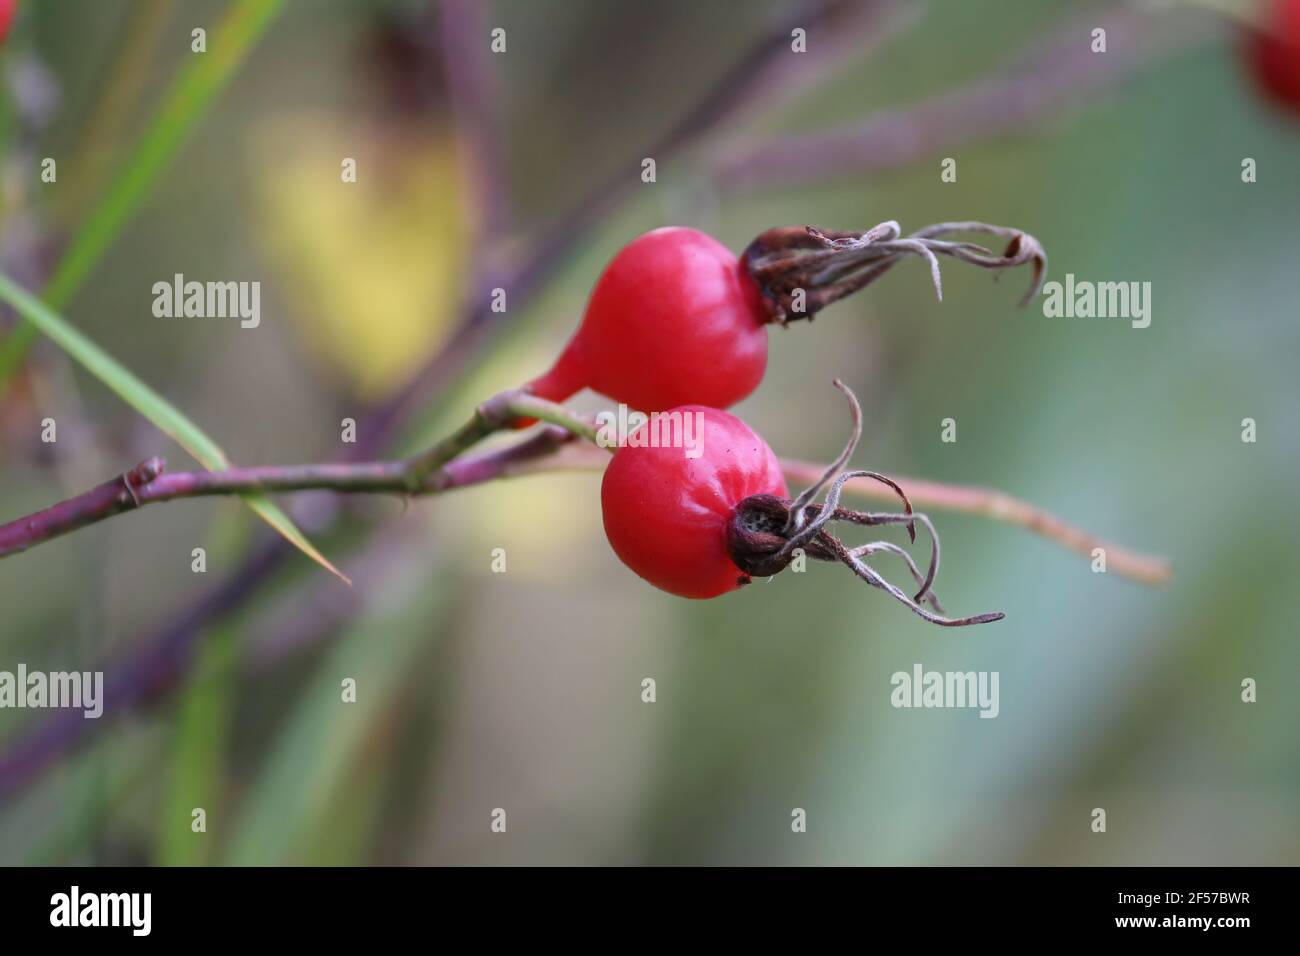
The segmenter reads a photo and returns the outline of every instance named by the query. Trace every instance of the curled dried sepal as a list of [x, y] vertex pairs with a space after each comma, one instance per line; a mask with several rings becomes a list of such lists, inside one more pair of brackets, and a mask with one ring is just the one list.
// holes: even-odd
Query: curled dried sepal
[[[941, 604], [931, 590], [939, 568], [940, 540], [927, 515], [915, 512], [902, 488], [889, 478], [871, 471], [844, 471], [861, 436], [862, 418], [860, 406], [851, 390], [837, 379], [834, 383], [847, 397], [853, 417], [853, 432], [843, 452], [814, 484], [792, 500], [769, 494], [752, 495], [739, 502], [728, 526], [728, 550], [734, 564], [748, 576], [771, 576], [790, 566], [799, 551], [816, 560], [841, 562], [850, 568], [859, 578], [884, 591], [924, 619], [941, 626], [963, 626], [1000, 620], [1005, 615], [996, 612], [955, 619], [946, 617]], [[914, 543], [916, 522], [924, 525], [931, 539], [931, 557], [924, 576], [906, 551], [891, 542], [875, 541], [849, 549], [826, 529], [827, 524], [837, 521], [863, 526], [905, 525]], [[859, 512], [838, 507], [844, 484], [857, 477], [868, 477], [892, 487], [905, 505], [902, 513]], [[913, 597], [892, 584], [863, 559], [880, 551], [902, 557], [919, 588]], [[812, 500], [827, 488], [822, 504]]]
[[[741, 259], [764, 295], [772, 321], [783, 324], [812, 317], [823, 308], [868, 286], [909, 254], [927, 259], [937, 296], [942, 300], [942, 284], [938, 256], [948, 256], [986, 269], [1001, 270], [1032, 264], [1032, 285], [1020, 304], [1028, 304], [1039, 291], [1046, 271], [1047, 257], [1038, 239], [1020, 230], [973, 221], [936, 223], [904, 237], [897, 221], [886, 221], [864, 232], [823, 230], [808, 226], [770, 228], [748, 246]], [[959, 233], [983, 233], [1008, 240], [1002, 255], [973, 242], [948, 240], [940, 237]]]

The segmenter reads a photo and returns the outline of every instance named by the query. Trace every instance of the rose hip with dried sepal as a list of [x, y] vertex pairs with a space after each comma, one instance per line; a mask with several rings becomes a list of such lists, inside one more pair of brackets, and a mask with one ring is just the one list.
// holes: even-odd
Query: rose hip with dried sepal
[[[780, 227], [764, 232], [738, 257], [717, 240], [697, 230], [679, 227], [660, 228], [632, 240], [613, 258], [597, 281], [577, 331], [550, 370], [524, 387], [529, 391], [551, 401], [562, 401], [586, 387], [642, 411], [659, 411], [691, 403], [725, 409], [749, 395], [763, 378], [767, 358], [767, 325], [810, 319], [824, 307], [869, 285], [907, 255], [921, 256], [929, 261], [936, 290], [941, 294], [937, 256], [944, 255], [993, 270], [1034, 263], [1034, 284], [1026, 301], [1038, 290], [1046, 257], [1037, 241], [1021, 231], [974, 222], [940, 223], [904, 237], [897, 223], [890, 221], [865, 232], [833, 232], [804, 227]], [[986, 233], [1008, 240], [1002, 256], [978, 245], [940, 238], [954, 232]]]
[[[914, 512], [903, 490], [890, 479], [869, 471], [843, 471], [861, 435], [862, 414], [853, 393], [837, 381], [854, 414], [854, 433], [842, 454], [817, 483], [791, 501], [777, 458], [765, 441], [734, 414], [695, 404], [672, 409], [667, 415], [679, 424], [694, 416], [701, 424], [691, 448], [646, 438], [645, 430], [657, 428], [656, 417], [641, 425], [614, 454], [602, 480], [601, 501], [604, 526], [610, 545], [624, 564], [655, 587], [685, 598], [713, 598], [748, 584], [754, 576], [771, 576], [785, 569], [801, 554], [817, 560], [842, 562], [868, 583], [883, 590], [928, 621], [947, 627], [999, 621], [1001, 612], [958, 619], [947, 618], [931, 590], [939, 565], [939, 541], [927, 516]], [[924, 575], [902, 547], [881, 540], [849, 549], [825, 528], [833, 521], [865, 526], [905, 525], [914, 541], [914, 524], [921, 523], [929, 532], [932, 544], [929, 569]], [[904, 503], [903, 513], [868, 513], [839, 508], [839, 498], [846, 481], [865, 476], [889, 485]], [[875, 553], [890, 553], [903, 559], [919, 587], [912, 597], [888, 581], [864, 560]], [[825, 500], [819, 505], [813, 499], [829, 485]]]
[[[616, 451], [603, 476], [601, 494], [604, 527], [611, 546], [625, 564], [656, 587], [683, 597], [710, 598], [735, 589], [749, 580], [727, 553], [727, 529], [737, 503], [755, 494], [787, 495], [786, 484], [776, 457], [768, 445], [740, 419], [724, 410], [689, 404], [670, 411], [671, 416], [691, 417], [703, 423], [695, 436], [700, 455], [692, 457], [686, 448], [637, 442], [636, 432]], [[655, 427], [648, 421], [637, 432]]]

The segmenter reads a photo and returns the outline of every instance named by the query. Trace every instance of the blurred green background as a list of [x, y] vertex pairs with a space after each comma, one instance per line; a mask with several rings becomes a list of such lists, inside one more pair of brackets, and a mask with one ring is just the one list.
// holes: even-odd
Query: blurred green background
[[[1119, 9], [1107, 3], [904, 3], [887, 35], [859, 37], [838, 69], [789, 98], [775, 96], [659, 164], [656, 184], [637, 184], [407, 429], [407, 447], [453, 427], [483, 398], [541, 372], [572, 329], [600, 267], [631, 236], [670, 222], [704, 228], [737, 250], [770, 225], [811, 223], [835, 229], [973, 219], [1025, 228], [1047, 246], [1053, 278], [1152, 282], [1153, 322], [1045, 319], [1039, 303], [1016, 309], [1026, 274], [992, 275], [947, 262], [942, 304], [916, 261], [810, 324], [774, 331], [767, 382], [737, 410], [780, 454], [829, 461], [847, 429], [836, 375], [858, 391], [869, 422], [855, 462], [888, 473], [997, 488], [1037, 503], [1105, 537], [1173, 559], [1174, 582], [1156, 590], [1091, 570], [1087, 560], [1008, 524], [935, 512], [946, 550], [938, 590], [954, 614], [1005, 609], [1004, 623], [954, 632], [931, 627], [829, 564], [701, 604], [655, 592], [615, 560], [602, 535], [595, 473], [506, 481], [417, 502], [346, 501], [338, 524], [306, 529], [358, 583], [351, 591], [296, 557], [236, 614], [206, 632], [182, 686], [121, 719], [104, 718], [83, 745], [0, 807], [0, 863], [1294, 864], [1300, 861], [1300, 717], [1296, 530], [1300, 325], [1294, 288], [1300, 121], [1262, 105], [1242, 72], [1233, 30], [1175, 3], [1160, 17], [1201, 23], [1201, 37], [1015, 132], [918, 155], [905, 168], [753, 190], [709, 176], [719, 157], [778, 136], [814, 144], [816, 132], [982, 82], [1065, 25]], [[240, 463], [315, 461], [340, 455], [339, 421], [384, 398], [447, 340], [466, 296], [475, 216], [427, 3], [291, 0], [64, 315], [194, 418]], [[498, 0], [482, 22], [507, 29], [508, 53], [487, 58], [505, 140], [512, 224], [501, 250], [508, 262], [608, 174], [639, 177], [642, 152], [774, 23], [783, 4]], [[56, 96], [25, 138], [6, 124], [4, 246], [32, 232], [58, 237], [83, 219], [191, 54], [190, 30], [218, 22], [223, 3], [62, 1], [26, 7], [0, 58], [10, 86], [37, 78]], [[131, 645], [237, 565], [259, 527], [237, 503], [203, 500], [152, 507], [53, 542], [0, 565], [0, 669], [82, 669]], [[101, 481], [154, 453], [181, 469], [185, 454], [45, 341], [0, 401], [0, 517], [7, 520]], [[262, 325], [153, 318], [151, 285], [174, 275], [262, 281]], [[1001, 673], [1001, 715], [892, 709], [890, 674], [924, 667]], [[0, 752], [47, 715], [0, 710]], [[38, 182], [42, 156], [59, 157], [58, 184]], [[358, 159], [359, 183], [339, 184], [341, 157]], [[59, 421], [56, 445], [39, 442], [43, 417]], [[939, 161], [957, 158], [958, 182], [940, 183]], [[207, 575], [191, 572], [191, 548], [208, 549]], [[358, 703], [339, 702], [342, 678], [358, 680]], [[491, 573], [491, 549], [507, 549], [508, 574]], [[1241, 182], [1242, 157], [1258, 161], [1258, 183]], [[190, 832], [193, 807], [207, 810], [207, 833]], [[1259, 681], [1258, 703], [1240, 702], [1246, 677]], [[1090, 832], [1094, 807], [1107, 809], [1107, 833]], [[945, 417], [957, 419], [957, 443], [939, 441]], [[1258, 442], [1240, 441], [1244, 417], [1258, 421]], [[807, 833], [790, 831], [794, 807], [808, 811]], [[493, 809], [508, 811], [507, 833], [490, 832]], [[641, 702], [645, 677], [657, 681], [657, 702]], [[833, 38], [810, 31], [808, 58]]]

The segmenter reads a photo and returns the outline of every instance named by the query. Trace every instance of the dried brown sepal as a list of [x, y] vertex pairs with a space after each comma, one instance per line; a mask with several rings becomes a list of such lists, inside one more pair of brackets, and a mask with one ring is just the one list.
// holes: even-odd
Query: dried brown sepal
[[[897, 221], [886, 221], [864, 232], [824, 230], [809, 226], [777, 227], [760, 234], [746, 249], [741, 259], [763, 294], [772, 321], [781, 324], [813, 317], [823, 308], [868, 286], [908, 255], [927, 259], [937, 296], [942, 300], [942, 285], [938, 257], [947, 256], [985, 269], [1004, 270], [1027, 264], [1032, 265], [1032, 284], [1020, 305], [1029, 303], [1040, 290], [1047, 266], [1047, 257], [1039, 240], [1021, 230], [972, 221], [936, 223], [904, 237]], [[1001, 255], [974, 242], [949, 240], [940, 237], [961, 233], [979, 233], [1006, 239], [1005, 251]]]
[[[941, 626], [963, 626], [1000, 620], [1004, 615], [997, 612], [956, 619], [948, 618], [931, 589], [939, 568], [940, 542], [929, 516], [915, 512], [902, 488], [895, 481], [872, 471], [844, 471], [862, 434], [862, 409], [851, 391], [837, 379], [834, 384], [846, 395], [853, 417], [853, 431], [842, 453], [813, 485], [792, 500], [768, 494], [752, 495], [739, 502], [728, 525], [728, 548], [730, 557], [742, 573], [739, 583], [747, 583], [750, 576], [772, 577], [790, 565], [801, 551], [813, 560], [842, 562], [859, 577], [884, 591], [926, 620]], [[876, 541], [850, 549], [826, 529], [830, 523], [838, 521], [863, 526], [904, 525], [915, 542], [914, 524], [921, 523], [931, 536], [931, 555], [927, 571], [923, 576], [908, 552], [890, 542]], [[844, 484], [858, 477], [868, 477], [886, 484], [897, 493], [904, 505], [903, 513], [860, 512], [838, 507]], [[867, 555], [883, 552], [901, 556], [919, 587], [914, 596], [909, 596], [864, 561]], [[826, 487], [827, 491], [821, 504], [812, 500]]]

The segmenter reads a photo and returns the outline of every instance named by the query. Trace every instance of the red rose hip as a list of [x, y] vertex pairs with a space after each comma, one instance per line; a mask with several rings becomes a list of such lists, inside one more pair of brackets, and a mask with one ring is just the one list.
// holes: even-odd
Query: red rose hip
[[[619, 558], [639, 576], [664, 591], [687, 598], [710, 598], [735, 590], [757, 576], [770, 577], [803, 558], [845, 564], [862, 580], [885, 591], [925, 620], [944, 626], [962, 626], [1001, 620], [999, 611], [957, 619], [945, 617], [932, 587], [939, 565], [939, 540], [928, 517], [914, 512], [900, 485], [873, 471], [843, 471], [861, 437], [862, 411], [851, 391], [836, 380], [853, 413], [853, 434], [840, 456], [813, 485], [791, 501], [779, 462], [765, 441], [733, 414], [693, 404], [651, 415], [614, 454], [602, 481], [601, 502], [606, 536]], [[915, 524], [921, 523], [931, 535], [930, 568], [924, 575], [904, 549], [884, 540], [849, 548], [828, 529], [836, 521], [862, 526], [904, 525], [914, 541]], [[864, 476], [884, 483], [902, 500], [902, 513], [855, 512], [839, 506], [840, 495], [847, 481]], [[866, 561], [868, 556], [885, 552], [901, 557], [919, 587], [914, 598], [887, 580]], [[819, 504], [814, 499], [826, 488], [825, 500]]]
[[626, 245], [607, 266], [595, 286], [579, 328], [549, 372], [527, 385], [529, 392], [558, 402], [587, 387], [641, 411], [658, 411], [689, 403], [725, 408], [751, 394], [762, 378], [766, 367], [768, 314], [759, 290], [738, 257], [717, 240], [692, 228], [668, 227], [648, 232]]
[[787, 488], [776, 457], [765, 441], [737, 417], [714, 408], [691, 404], [670, 411], [690, 423], [678, 432], [693, 440], [689, 447], [640, 447], [647, 436], [665, 432], [654, 419], [628, 435], [627, 444], [617, 450], [604, 474], [601, 491], [604, 526], [608, 540], [619, 558], [638, 575], [658, 588], [683, 597], [709, 598], [731, 591], [747, 582], [749, 577], [736, 566], [728, 551], [728, 529], [738, 503], [753, 495], [787, 496]]

